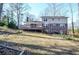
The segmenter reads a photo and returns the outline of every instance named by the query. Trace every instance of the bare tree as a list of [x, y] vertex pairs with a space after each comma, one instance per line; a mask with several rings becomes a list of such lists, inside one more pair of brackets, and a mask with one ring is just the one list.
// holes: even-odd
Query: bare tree
[[72, 22], [72, 30], [74, 36], [74, 27], [73, 16], [73, 11], [72, 4], [69, 4], [71, 16]]
[[[59, 16], [64, 15], [62, 11], [61, 10], [63, 9], [63, 5], [65, 4], [61, 4], [51, 3], [49, 4], [50, 3], [46, 4], [49, 6], [44, 10], [42, 15], [46, 15], [44, 14], [48, 15], [53, 16], [51, 15], [55, 16]], [[64, 11], [65, 11], [65, 10], [64, 9]]]
[[8, 25], [9, 24], [10, 14], [10, 10], [6, 9], [7, 21]]
[[56, 15], [56, 4], [54, 3], [52, 3], [53, 6], [54, 16]]
[[52, 4], [48, 4], [48, 6], [50, 9], [50, 13], [54, 15], [52, 16], [57, 16], [59, 14], [57, 13], [61, 11], [60, 10], [61, 4], [51, 3]]
[[[11, 5], [10, 4], [9, 8], [4, 8], [3, 11], [3, 16], [6, 15], [7, 19], [7, 21], [8, 25], [10, 21], [13, 20], [13, 9]], [[4, 7], [7, 5], [5, 4], [4, 3], [5, 6]], [[9, 4], [8, 3], [8, 5], [9, 5]]]
[[[78, 4], [78, 21], [79, 19], [79, 2]], [[78, 24], [79, 26], [79, 23]], [[79, 27], [78, 28], [79, 30]]]
[[1, 20], [1, 15], [3, 7], [3, 3], [0, 3], [0, 18]]
[[[17, 24], [18, 22], [17, 26], [18, 24], [18, 29], [20, 25], [20, 21], [22, 17], [22, 16], [25, 12], [26, 11], [30, 8], [28, 4], [24, 5], [26, 4], [20, 3], [13, 3], [12, 5], [11, 3], [12, 10], [13, 8], [13, 13], [15, 13], [17, 18]], [[11, 14], [12, 16], [12, 13]]]

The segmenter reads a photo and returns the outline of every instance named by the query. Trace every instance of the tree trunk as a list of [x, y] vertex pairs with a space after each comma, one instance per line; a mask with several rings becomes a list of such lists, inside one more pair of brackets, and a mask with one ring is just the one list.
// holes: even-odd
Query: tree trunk
[[3, 7], [3, 3], [0, 3], [0, 18], [1, 20], [1, 15]]
[[73, 12], [71, 4], [69, 4], [70, 6], [71, 15], [72, 23], [72, 32], [74, 36], [74, 27], [73, 16]]
[[[78, 4], [78, 23], [79, 21], [79, 2]], [[79, 26], [79, 22], [78, 25]], [[77, 28], [79, 29], [79, 27]]]

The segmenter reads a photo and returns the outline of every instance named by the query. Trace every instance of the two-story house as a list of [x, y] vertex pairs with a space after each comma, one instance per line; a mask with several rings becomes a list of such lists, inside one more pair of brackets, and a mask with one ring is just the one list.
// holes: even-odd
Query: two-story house
[[61, 16], [42, 16], [41, 19], [42, 17], [43, 26], [43, 30], [48, 33], [55, 33], [60, 34], [58, 33], [63, 34], [67, 34], [67, 26], [68, 28], [67, 22], [67, 18], [69, 17]]

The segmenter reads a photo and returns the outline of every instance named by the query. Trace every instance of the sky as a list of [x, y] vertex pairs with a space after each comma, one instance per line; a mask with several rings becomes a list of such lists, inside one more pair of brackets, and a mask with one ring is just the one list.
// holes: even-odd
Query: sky
[[39, 16], [40, 12], [44, 10], [47, 6], [46, 4], [42, 3], [34, 3], [36, 4], [33, 3], [29, 4], [31, 8], [31, 11], [29, 11], [37, 17]]
[[[29, 4], [31, 8], [30, 13], [35, 14], [33, 15], [39, 16], [40, 12], [42, 11], [47, 7], [49, 6], [45, 3], [31, 3]], [[76, 3], [74, 4], [73, 2], [72, 6], [74, 14], [76, 13], [77, 9], [77, 4]], [[68, 5], [66, 4], [62, 4], [62, 10], [63, 8], [62, 12], [67, 9], [69, 9]], [[52, 9], [52, 8], [51, 7], [51, 9]], [[69, 16], [69, 15], [68, 14], [68, 16]]]
[[[42, 11], [42, 14], [46, 8], [48, 9], [49, 8], [48, 3], [28, 3], [29, 7], [30, 5], [30, 10], [28, 12], [33, 15], [37, 18], [38, 18]], [[60, 9], [61, 7], [60, 11], [61, 11], [63, 15], [68, 17], [68, 23], [70, 27], [71, 25], [71, 21], [72, 17], [71, 19], [71, 15], [70, 11], [71, 13], [70, 9], [69, 4], [65, 3], [64, 5], [64, 3], [62, 4], [57, 5], [59, 6]], [[76, 26], [78, 26], [78, 21], [79, 23], [78, 18], [78, 10], [77, 3], [73, 3], [71, 4], [72, 6], [73, 13], [73, 17], [75, 25]], [[8, 3], [6, 6], [6, 3], [4, 8], [8, 8]], [[68, 10], [68, 12], [64, 11], [67, 10]], [[51, 9], [53, 12], [52, 8], [51, 6]], [[26, 9], [26, 6], [25, 7]], [[59, 9], [58, 10], [59, 12]]]

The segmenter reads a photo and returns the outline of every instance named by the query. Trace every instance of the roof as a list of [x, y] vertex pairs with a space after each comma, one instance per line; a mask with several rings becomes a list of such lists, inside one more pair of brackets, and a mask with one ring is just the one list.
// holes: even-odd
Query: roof
[[25, 22], [28, 23], [42, 23], [42, 21], [28, 21], [30, 22]]
[[67, 18], [69, 17], [61, 16], [41, 16], [41, 18]]
[[27, 21], [30, 22], [43, 22], [41, 21]]

